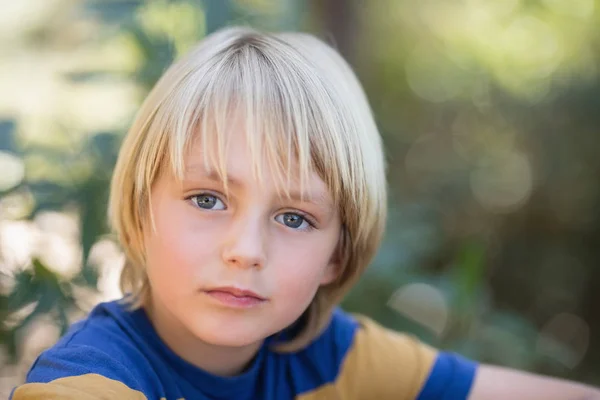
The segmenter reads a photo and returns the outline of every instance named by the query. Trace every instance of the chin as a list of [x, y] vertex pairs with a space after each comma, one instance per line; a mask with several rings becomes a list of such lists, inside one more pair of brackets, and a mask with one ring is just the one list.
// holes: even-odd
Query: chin
[[229, 334], [225, 335], [219, 334], [214, 335], [206, 334], [197, 337], [204, 342], [213, 346], [224, 347], [230, 347], [234, 348], [239, 347], [245, 347], [250, 346], [263, 341], [266, 337], [258, 336], [250, 336], [246, 334], [243, 333], [239, 334]]
[[197, 338], [206, 343], [214, 346], [233, 347], [243, 347], [255, 344], [262, 341], [272, 334], [265, 325], [264, 323], [247, 321], [237, 318], [227, 318], [226, 320], [220, 319], [203, 318], [190, 326], [191, 331]]

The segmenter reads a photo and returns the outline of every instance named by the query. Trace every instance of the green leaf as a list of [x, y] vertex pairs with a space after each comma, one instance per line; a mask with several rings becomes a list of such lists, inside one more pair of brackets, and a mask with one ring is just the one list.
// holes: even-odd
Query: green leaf
[[203, 0], [206, 18], [206, 33], [207, 35], [227, 25], [228, 22], [232, 20], [233, 13], [231, 0]]
[[114, 132], [98, 132], [91, 137], [86, 143], [85, 148], [85, 152], [89, 154], [93, 157], [95, 166], [94, 171], [95, 177], [104, 179], [108, 187], [110, 185], [110, 181], [113, 169], [117, 159], [120, 144], [121, 140], [121, 136]]
[[136, 9], [145, 2], [142, 0], [88, 0], [84, 2], [84, 11], [105, 23], [120, 24], [129, 19], [134, 13]]
[[61, 210], [69, 201], [73, 199], [75, 194], [73, 186], [68, 185], [64, 185], [49, 181], [39, 181], [26, 184], [35, 199], [35, 206], [31, 213], [31, 216], [35, 216], [38, 212], [46, 210]]
[[128, 30], [133, 36], [144, 57], [144, 62], [134, 76], [135, 80], [149, 90], [158, 80], [162, 75], [168, 66], [174, 61], [176, 54], [176, 50], [174, 45], [168, 37], [160, 37], [149, 35], [139, 23], [133, 23], [129, 26]]
[[6, 310], [10, 313], [17, 311], [23, 307], [36, 301], [36, 293], [39, 288], [39, 283], [34, 278], [32, 270], [25, 270], [16, 274], [15, 279], [15, 284], [12, 290], [6, 300]]
[[97, 283], [97, 274], [92, 268], [87, 261], [92, 247], [98, 240], [102, 236], [108, 232], [106, 216], [109, 181], [106, 179], [92, 177], [83, 184], [79, 190], [80, 218], [80, 226], [83, 262], [84, 268], [82, 275], [89, 284], [94, 285]]
[[486, 249], [484, 244], [478, 241], [469, 241], [462, 249], [456, 262], [453, 271], [453, 285], [456, 289], [457, 295], [455, 298], [455, 306], [461, 309], [469, 309], [473, 304], [473, 299], [477, 296], [484, 278], [484, 273]]
[[74, 71], [63, 74], [66, 79], [74, 83], [104, 83], [112, 81], [120, 81], [127, 77], [123, 74], [120, 74], [116, 72], [98, 71]]
[[0, 149], [14, 154], [20, 155], [21, 153], [20, 149], [17, 146], [15, 134], [15, 122], [12, 120], [0, 119]]

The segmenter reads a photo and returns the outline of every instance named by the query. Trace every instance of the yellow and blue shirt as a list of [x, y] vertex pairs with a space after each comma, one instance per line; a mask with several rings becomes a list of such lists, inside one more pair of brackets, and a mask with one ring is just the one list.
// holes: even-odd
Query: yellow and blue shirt
[[13, 391], [11, 398], [17, 400], [51, 399], [198, 400], [252, 400], [256, 399], [277, 400], [295, 399], [300, 400], [344, 399], [395, 400], [466, 400], [476, 372], [476, 364], [455, 354], [436, 351], [412, 337], [386, 329], [368, 318], [350, 315], [337, 308], [326, 330], [307, 347], [294, 353], [279, 353], [270, 351], [267, 340], [247, 370], [241, 374], [233, 377], [221, 377], [210, 374], [188, 363], [169, 349], [158, 336], [143, 309], [129, 311], [120, 301], [99, 304], [86, 319], [73, 325], [69, 331], [57, 344], [40, 355], [29, 371], [26, 383]]

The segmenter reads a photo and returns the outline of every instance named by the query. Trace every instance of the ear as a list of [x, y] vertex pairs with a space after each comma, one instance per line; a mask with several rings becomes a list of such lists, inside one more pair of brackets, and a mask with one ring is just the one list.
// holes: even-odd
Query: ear
[[340, 234], [340, 238], [336, 247], [328, 263], [323, 272], [321, 280], [321, 285], [327, 285], [333, 282], [338, 278], [342, 271], [342, 266], [344, 242], [344, 232], [342, 227], [342, 231]]
[[332, 259], [327, 265], [324, 270], [321, 278], [320, 285], [327, 285], [335, 281], [338, 277], [340, 273], [340, 268], [341, 266], [339, 262]]

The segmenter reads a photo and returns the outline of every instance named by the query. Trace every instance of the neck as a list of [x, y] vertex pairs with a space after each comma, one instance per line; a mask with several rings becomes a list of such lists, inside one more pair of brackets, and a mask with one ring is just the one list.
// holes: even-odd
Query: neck
[[205, 342], [195, 336], [166, 310], [152, 301], [144, 308], [156, 331], [165, 344], [182, 359], [209, 373], [220, 376], [233, 376], [242, 373], [254, 358], [262, 343], [257, 343], [240, 347], [229, 347], [214, 345]]

